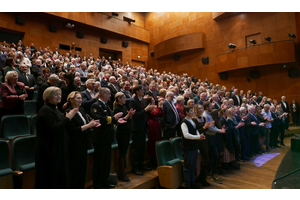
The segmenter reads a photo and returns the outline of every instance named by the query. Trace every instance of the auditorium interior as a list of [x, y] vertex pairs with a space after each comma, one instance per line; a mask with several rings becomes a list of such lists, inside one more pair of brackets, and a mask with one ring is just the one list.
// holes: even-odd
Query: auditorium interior
[[[291, 103], [293, 99], [300, 103], [299, 51], [300, 47], [300, 12], [294, 12], [0, 12], [0, 44], [9, 35], [16, 38], [20, 38], [25, 46], [30, 46], [33, 42], [36, 47], [47, 47], [53, 51], [57, 48], [62, 55], [69, 52], [96, 56], [111, 56], [116, 63], [119, 59], [124, 63], [134, 66], [143, 66], [146, 70], [155, 69], [159, 72], [173, 73], [179, 75], [186, 73], [204, 81], [206, 78], [211, 84], [225, 86], [228, 92], [233, 85], [240, 90], [262, 91], [268, 98], [280, 100], [282, 95], [286, 96], [286, 101]], [[291, 125], [285, 136], [285, 146], [273, 149], [268, 153], [255, 157], [250, 161], [240, 162], [240, 170], [228, 171], [222, 176], [223, 184], [210, 182], [211, 186], [204, 189], [247, 189], [298, 188], [300, 173], [295, 170], [299, 167], [299, 147], [300, 127]], [[118, 147], [115, 141], [112, 145], [112, 153], [110, 177], [112, 182], [116, 182], [116, 189], [157, 189], [174, 187], [161, 182], [157, 169], [147, 172], [142, 176], [131, 174], [130, 153], [126, 157], [126, 172], [131, 182], [118, 182], [115, 177], [118, 159]], [[23, 183], [20, 188], [32, 189], [34, 182], [34, 170], [29, 170], [28, 173], [17, 172], [9, 177], [0, 177], [0, 188], [6, 189], [13, 188], [18, 176], [23, 176]], [[88, 150], [88, 162], [85, 189], [92, 189], [92, 171], [93, 153]], [[197, 169], [199, 175], [201, 158], [199, 154]], [[183, 185], [182, 176], [180, 180], [172, 180], [174, 182], [178, 181]], [[295, 173], [291, 177], [286, 174], [291, 172]], [[149, 158], [146, 150], [145, 161]], [[291, 181], [294, 185], [284, 185]], [[170, 181], [171, 176], [166, 178]], [[163, 188], [162, 184], [168, 185]]]

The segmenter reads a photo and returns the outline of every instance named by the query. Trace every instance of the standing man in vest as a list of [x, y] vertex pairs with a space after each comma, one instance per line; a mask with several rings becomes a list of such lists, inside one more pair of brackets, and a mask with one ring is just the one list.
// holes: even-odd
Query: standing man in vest
[[199, 140], [204, 140], [205, 138], [204, 134], [203, 133], [199, 134], [198, 129], [197, 131], [196, 126], [192, 119], [193, 115], [193, 110], [191, 106], [186, 106], [182, 109], [186, 117], [183, 120], [181, 126], [182, 133], [183, 135], [181, 144], [183, 152], [184, 158], [183, 173], [185, 185], [186, 189], [195, 189], [199, 188], [196, 184], [195, 176], [198, 157], [198, 152]]

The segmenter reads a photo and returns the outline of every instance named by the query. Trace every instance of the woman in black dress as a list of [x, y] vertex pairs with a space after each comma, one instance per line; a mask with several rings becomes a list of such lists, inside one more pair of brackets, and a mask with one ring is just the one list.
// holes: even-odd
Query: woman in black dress
[[[206, 180], [206, 178], [209, 166], [209, 146], [207, 138], [206, 140], [199, 140], [198, 148], [199, 148], [201, 156], [201, 168], [199, 177], [199, 181], [202, 185], [204, 187], [210, 186], [210, 185]], [[205, 117], [202, 116], [204, 110], [203, 106], [200, 104], [195, 104], [193, 108], [194, 114], [193, 118], [192, 119], [194, 122], [196, 126], [196, 128], [200, 134], [203, 133], [206, 137], [206, 130], [214, 124], [214, 121], [207, 123]]]
[[76, 108], [67, 113], [65, 117], [63, 115], [57, 108], [57, 104], [61, 101], [61, 89], [57, 87], [51, 86], [46, 89], [43, 94], [43, 99], [45, 103], [42, 107], [37, 114], [36, 123], [37, 134], [36, 135], [36, 148], [35, 171], [35, 188], [40, 189], [54, 189], [67, 188], [64, 147], [64, 142], [65, 128], [69, 122], [74, 116], [78, 110]]
[[84, 189], [85, 184], [87, 161], [87, 130], [91, 128], [100, 126], [99, 120], [92, 120], [88, 122], [84, 109], [81, 107], [82, 99], [81, 93], [77, 91], [74, 91], [69, 94], [67, 99], [69, 107], [66, 111], [66, 113], [75, 108], [79, 110], [67, 125], [66, 130], [67, 128], [66, 143], [65, 149], [66, 151], [66, 161], [68, 184], [67, 188], [74, 189]]
[[125, 106], [126, 100], [125, 94], [121, 92], [117, 92], [119, 93], [116, 93], [115, 98], [113, 114], [114, 115], [117, 113], [121, 112], [124, 114], [120, 117], [127, 121], [127, 123], [122, 124], [118, 124], [116, 134], [117, 141], [118, 145], [119, 155], [118, 162], [119, 160], [118, 171], [118, 176], [119, 180], [127, 182], [131, 180], [126, 176], [125, 171], [125, 163], [127, 151], [129, 145], [130, 137], [130, 121], [133, 114], [135, 114], [135, 110], [131, 109], [130, 110]]

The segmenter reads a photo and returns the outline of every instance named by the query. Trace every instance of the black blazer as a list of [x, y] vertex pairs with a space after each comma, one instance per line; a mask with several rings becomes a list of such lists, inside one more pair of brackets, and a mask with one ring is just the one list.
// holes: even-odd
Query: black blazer
[[120, 91], [123, 92], [125, 95], [126, 99], [126, 103], [124, 104], [128, 107], [126, 108], [129, 108], [129, 102], [132, 97], [131, 92], [130, 91], [126, 92], [124, 89]]
[[[34, 90], [37, 90], [37, 86], [38, 87], [35, 79], [33, 75], [28, 74], [26, 75], [28, 78], [28, 82], [27, 79], [24, 75], [19, 72], [18, 73], [18, 81], [23, 83], [26, 85], [24, 86], [34, 87]], [[26, 100], [31, 100], [33, 99], [33, 95], [34, 91], [27, 90], [26, 93], [27, 91], [28, 96]]]
[[271, 124], [272, 124], [272, 129], [275, 130], [279, 128], [280, 123], [280, 119], [279, 119], [277, 114], [272, 112], [271, 111], [271, 115], [274, 120], [273, 121]]
[[242, 104], [242, 100], [240, 96], [238, 95], [239, 100], [240, 104], [239, 105], [238, 100], [236, 96], [237, 95], [232, 95], [232, 97], [231, 97], [234, 101], [234, 105], [239, 106]]
[[133, 108], [133, 110], [136, 110], [134, 115], [132, 116], [131, 125], [131, 131], [140, 132], [144, 132], [147, 126], [147, 121], [148, 123], [147, 116], [150, 112], [146, 112], [144, 109], [146, 106], [146, 102], [144, 98], [142, 98], [143, 106], [143, 108], [141, 102], [136, 95], [134, 97], [130, 99], [129, 105], [129, 109]]
[[280, 101], [279, 104], [281, 105], [283, 112], [286, 112], [290, 114], [290, 111], [288, 102], [285, 101], [286, 107], [284, 105], [282, 101]]
[[111, 92], [111, 96], [109, 101], [108, 104], [110, 107], [110, 109], [113, 109], [113, 104], [115, 100], [115, 94], [118, 92], [111, 84], [110, 82], [107, 87], [110, 91]]
[[81, 105], [84, 109], [87, 115], [88, 113], [91, 116], [90, 110], [93, 103], [94, 103], [98, 100], [96, 98], [92, 98], [90, 94], [86, 89], [85, 91], [81, 92], [82, 98], [82, 103]]
[[[247, 117], [245, 121], [245, 127], [248, 129], [246, 130], [251, 132], [251, 134], [259, 134], [259, 126], [260, 122], [257, 118], [255, 115], [255, 117], [251, 116], [253, 115], [249, 113], [248, 112]], [[251, 122], [256, 122], [256, 125], [252, 125]], [[256, 119], [254, 118], [256, 117]]]
[[[176, 128], [174, 127], [178, 124], [176, 124], [176, 116], [171, 106], [167, 100], [166, 99], [163, 103], [163, 114], [164, 112], [163, 119], [163, 124], [165, 127], [172, 128]], [[176, 111], [178, 112], [175, 106], [174, 106]], [[178, 115], [179, 117], [179, 112]]]
[[98, 144], [106, 144], [104, 145], [111, 144], [113, 141], [113, 124], [117, 122], [116, 121], [111, 110], [108, 105], [104, 105], [101, 100], [97, 100], [96, 102], [92, 104], [90, 111], [91, 113], [91, 117], [96, 120], [99, 119], [100, 121], [101, 126], [94, 128], [92, 135], [92, 139], [93, 143]]

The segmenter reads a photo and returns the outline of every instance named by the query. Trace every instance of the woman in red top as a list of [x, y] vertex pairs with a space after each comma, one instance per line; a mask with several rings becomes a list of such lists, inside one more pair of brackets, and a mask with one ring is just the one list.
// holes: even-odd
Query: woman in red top
[[[151, 157], [150, 159], [150, 163], [151, 167], [156, 169], [157, 165], [156, 156], [155, 145], [157, 141], [162, 140], [161, 128], [161, 124], [159, 120], [159, 118], [161, 118], [163, 117], [163, 113], [162, 106], [163, 101], [159, 101], [158, 103], [158, 107], [152, 110], [148, 116], [149, 122], [148, 128], [149, 126], [148, 133], [148, 145], [147, 143], [148, 148], [148, 152]], [[149, 98], [151, 97], [147, 98], [146, 99], [147, 104], [150, 104], [155, 105], [155, 101], [153, 97]]]
[[1, 84], [0, 93], [2, 97], [1, 104], [0, 102], [1, 113], [1, 117], [4, 115], [11, 115], [24, 114], [24, 101], [27, 97], [27, 92], [26, 94], [25, 86], [22, 82], [18, 82], [18, 73], [15, 71], [10, 71], [6, 73], [5, 79], [7, 80], [6, 82]]

